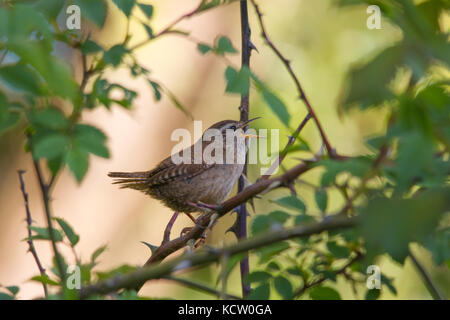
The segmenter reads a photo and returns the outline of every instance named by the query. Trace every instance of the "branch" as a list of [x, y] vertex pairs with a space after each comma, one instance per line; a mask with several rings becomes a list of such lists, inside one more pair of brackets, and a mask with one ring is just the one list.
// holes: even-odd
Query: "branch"
[[[297, 297], [301, 296], [305, 291], [311, 288], [320, 284], [326, 280], [328, 278], [322, 275], [318, 279], [314, 280], [309, 283], [304, 283], [302, 287], [297, 290], [294, 294], [294, 298]], [[346, 272], [346, 269], [352, 265], [355, 262], [359, 260], [363, 257], [362, 253], [358, 251], [356, 251], [356, 256], [351, 259], [341, 268], [332, 273], [336, 275], [342, 274]]]
[[166, 34], [173, 33], [173, 32], [172, 28], [181, 21], [187, 18], [191, 17], [197, 13], [201, 7], [203, 3], [203, 1], [201, 1], [198, 6], [197, 6], [191, 11], [187, 13], [186, 13], [179, 17], [167, 26], [164, 29], [157, 33], [151, 38], [150, 38], [138, 43], [130, 48], [130, 51], [133, 51], [145, 45], [156, 38], [160, 37]]
[[289, 137], [288, 141], [282, 152], [280, 154], [277, 161], [276, 160], [262, 177], [264, 179], [266, 179], [270, 177], [276, 169], [276, 168], [280, 166], [282, 161], [283, 161], [287, 154], [289, 147], [294, 144], [295, 140], [296, 140], [300, 133], [307, 123], [311, 117], [311, 113], [308, 113], [303, 120], [299, 125], [293, 135]]
[[199, 290], [208, 293], [213, 294], [218, 297], [222, 297], [228, 299], [241, 300], [241, 298], [234, 295], [223, 293], [216, 290], [215, 289], [203, 284], [186, 279], [172, 276], [166, 276], [162, 279], [165, 279], [173, 281], [181, 284], [187, 287]]
[[341, 229], [354, 227], [357, 223], [357, 218], [354, 217], [350, 218], [339, 216], [328, 216], [319, 222], [305, 225], [299, 225], [291, 228], [263, 234], [252, 238], [241, 241], [232, 246], [220, 249], [205, 249], [192, 254], [187, 254], [183, 256], [161, 264], [141, 268], [127, 275], [122, 275], [84, 287], [80, 291], [80, 298], [85, 299], [94, 294], [107, 294], [123, 288], [128, 289], [133, 289], [151, 279], [159, 279], [171, 274], [176, 271], [185, 270], [195, 266], [203, 266], [213, 262], [219, 261], [221, 257], [225, 255], [230, 257], [239, 253], [246, 252], [278, 242], [295, 238], [306, 237], [326, 231], [333, 231]]
[[[30, 227], [32, 223], [31, 213], [29, 208], [28, 195], [25, 189], [25, 184], [23, 178], [24, 170], [18, 170], [18, 172], [20, 183], [20, 188], [24, 199], [24, 203], [26, 211], [26, 218], [28, 234], [28, 238], [27, 242], [29, 247], [29, 251], [31, 252], [38, 267], [39, 271], [41, 275], [47, 277], [45, 270], [42, 265], [38, 256], [32, 239], [32, 235]], [[47, 285], [42, 282], [43, 287], [45, 296], [46, 297], [48, 296], [48, 292]]]
[[293, 80], [294, 81], [299, 94], [299, 98], [304, 101], [305, 104], [310, 115], [314, 120], [321, 136], [323, 142], [325, 146], [330, 157], [335, 158], [339, 157], [336, 152], [332, 147], [325, 133], [315, 112], [300, 83], [291, 66], [291, 62], [283, 56], [279, 49], [275, 46], [268, 36], [265, 27], [261, 12], [258, 5], [256, 4], [255, 0], [250, 0], [257, 14], [262, 36], [265, 41], [278, 57], [284, 65]]
[[52, 217], [49, 202], [49, 197], [48, 193], [49, 189], [49, 186], [45, 184], [39, 164], [37, 160], [33, 160], [35, 170], [38, 180], [42, 196], [43, 204], [44, 202], [45, 215], [47, 222], [48, 231], [54, 255], [56, 262], [56, 266], [59, 273], [60, 278], [63, 284], [63, 289], [65, 286], [66, 274], [64, 268], [64, 264], [60, 254], [57, 247], [56, 242], [55, 236], [53, 231], [54, 229], [52, 223]]
[[[250, 68], [250, 59], [251, 51], [250, 32], [251, 34], [248, 18], [247, 0], [241, 0], [240, 3], [241, 29], [241, 45], [242, 49], [241, 56], [241, 68], [245, 66]], [[247, 218], [248, 214], [245, 201], [238, 207], [237, 212], [236, 236], [239, 240], [247, 238]], [[240, 269], [242, 293], [243, 297], [247, 297], [250, 292], [250, 285], [244, 283], [244, 278], [249, 272], [249, 258], [246, 254], [240, 262]], [[240, 121], [248, 121], [249, 117], [249, 92], [246, 94], [241, 94], [241, 101], [239, 109], [240, 111]], [[238, 182], [238, 193], [242, 191], [245, 187], [245, 181], [242, 175], [247, 176], [247, 158], [243, 170]], [[248, 128], [244, 128], [245, 131]]]
[[439, 291], [437, 287], [433, 282], [431, 278], [412, 252], [413, 251], [409, 250], [409, 256], [411, 259], [418, 272], [422, 278], [426, 287], [433, 298], [435, 300], [445, 300], [445, 299]]

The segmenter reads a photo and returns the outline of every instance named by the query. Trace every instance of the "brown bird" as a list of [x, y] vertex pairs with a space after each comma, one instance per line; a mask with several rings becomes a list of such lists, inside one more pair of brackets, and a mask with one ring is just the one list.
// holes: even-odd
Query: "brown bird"
[[[242, 173], [248, 145], [248, 138], [257, 136], [244, 133], [242, 129], [250, 122], [258, 118], [242, 122], [231, 120], [225, 120], [214, 124], [203, 133], [202, 137], [193, 145], [161, 161], [153, 170], [140, 172], [110, 172], [107, 176], [115, 178], [114, 184], [120, 184], [121, 188], [129, 188], [139, 190], [162, 202], [174, 211], [185, 213], [195, 222], [195, 220], [190, 213], [201, 211], [197, 203], [216, 205], [225, 200]], [[202, 152], [199, 161], [195, 156], [199, 154], [194, 152], [200, 148]], [[177, 163], [174, 159], [182, 159], [181, 163]]]

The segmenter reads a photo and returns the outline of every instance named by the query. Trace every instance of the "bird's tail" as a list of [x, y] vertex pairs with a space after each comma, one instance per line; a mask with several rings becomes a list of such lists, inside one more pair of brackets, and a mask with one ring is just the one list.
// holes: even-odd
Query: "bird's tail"
[[129, 188], [139, 190], [145, 192], [148, 188], [148, 183], [149, 172], [148, 171], [144, 172], [109, 172], [108, 175], [109, 177], [114, 178], [113, 184], [119, 184], [121, 188]]

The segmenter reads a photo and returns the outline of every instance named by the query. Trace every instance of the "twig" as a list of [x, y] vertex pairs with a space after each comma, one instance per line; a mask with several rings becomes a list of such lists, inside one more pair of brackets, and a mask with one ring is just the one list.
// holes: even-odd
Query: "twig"
[[[240, 3], [241, 29], [241, 44], [242, 48], [241, 59], [241, 67], [250, 67], [250, 57], [251, 53], [250, 38], [250, 33], [251, 33], [248, 20], [248, 15], [247, 0], [241, 0]], [[247, 214], [246, 202], [240, 204], [237, 210], [237, 233], [236, 235], [239, 240], [247, 238], [247, 220], [248, 212]], [[247, 254], [240, 262], [240, 269], [242, 293], [243, 297], [247, 297], [250, 292], [250, 285], [245, 283], [244, 282], [244, 278], [249, 272], [249, 258]], [[241, 101], [239, 109], [240, 111], [240, 121], [248, 121], [249, 115], [249, 92], [246, 94], [241, 94]], [[242, 191], [245, 187], [245, 182], [243, 176], [241, 175], [238, 182], [238, 193]], [[246, 158], [242, 174], [246, 176], [247, 174], [247, 160]], [[248, 128], [244, 128], [245, 131]]]
[[[328, 278], [324, 276], [320, 276], [319, 278], [308, 283], [305, 282], [302, 287], [301, 287], [296, 291], [294, 293], [293, 298], [298, 297], [302, 295], [305, 291], [311, 288], [320, 284], [326, 280]], [[358, 251], [356, 251], [356, 256], [351, 259], [341, 268], [332, 273], [336, 274], [334, 275], [345, 274], [347, 268], [349, 267], [355, 262], [359, 260], [363, 257], [362, 253]]]
[[415, 267], [422, 278], [426, 287], [433, 298], [435, 300], [446, 300], [443, 296], [439, 291], [437, 287], [433, 282], [431, 278], [428, 274], [424, 268], [417, 259], [410, 249], [409, 250], [409, 256]]
[[38, 180], [41, 191], [43, 203], [44, 203], [45, 215], [47, 222], [48, 231], [54, 255], [56, 262], [56, 266], [59, 273], [60, 278], [63, 284], [63, 287], [65, 287], [66, 273], [64, 269], [64, 264], [60, 254], [57, 247], [55, 236], [53, 230], [54, 230], [52, 222], [52, 217], [49, 202], [49, 197], [48, 192], [49, 190], [48, 185], [45, 184], [39, 164], [37, 160], [33, 160], [35, 170]]
[[243, 252], [246, 252], [281, 241], [295, 238], [306, 237], [326, 231], [333, 231], [341, 229], [354, 227], [357, 223], [357, 218], [354, 217], [350, 218], [339, 216], [328, 216], [319, 222], [304, 225], [300, 225], [290, 228], [263, 234], [249, 239], [243, 240], [231, 246], [222, 249], [206, 250], [201, 250], [192, 254], [182, 256], [164, 263], [141, 268], [127, 275], [122, 275], [84, 287], [80, 291], [80, 298], [85, 299], [94, 294], [105, 294], [116, 291], [123, 288], [128, 289], [133, 289], [151, 279], [159, 279], [171, 274], [175, 271], [181, 271], [196, 266], [203, 266], [212, 262], [219, 261], [224, 254], [230, 257]]
[[153, 37], [145, 40], [139, 43], [138, 43], [130, 48], [130, 51], [133, 51], [145, 45], [156, 38], [160, 37], [161, 36], [172, 32], [172, 28], [181, 21], [194, 15], [198, 12], [200, 8], [203, 3], [201, 1], [200, 4], [193, 9], [193, 10], [189, 12], [184, 14], [176, 19], [162, 30], [159, 32], [153, 35]]
[[199, 290], [208, 293], [215, 295], [216, 297], [229, 299], [240, 300], [241, 298], [234, 295], [220, 292], [215, 289], [203, 284], [189, 280], [188, 279], [171, 276], [165, 276], [163, 279], [174, 281], [181, 284], [186, 286], [187, 287]]
[[163, 238], [162, 245], [170, 241], [170, 238], [171, 230], [177, 218], [179, 213], [175, 211], [172, 217], [167, 225], [165, 229]]
[[[26, 211], [26, 220], [27, 224], [28, 238], [27, 242], [29, 247], [29, 250], [32, 254], [36, 263], [38, 268], [41, 275], [47, 277], [47, 275], [41, 263], [36, 250], [32, 239], [32, 235], [30, 227], [32, 223], [31, 213], [29, 208], [28, 195], [25, 189], [25, 185], [23, 175], [26, 172], [23, 170], [18, 170], [18, 172], [20, 183], [20, 187], [24, 200], [25, 207]], [[49, 296], [48, 295], [48, 291], [47, 286], [43, 281], [42, 284], [44, 291], [45, 297]]]
[[278, 166], [280, 166], [282, 161], [283, 161], [287, 154], [289, 148], [295, 141], [299, 135], [302, 130], [305, 126], [311, 117], [311, 113], [308, 113], [303, 120], [299, 125], [293, 135], [289, 137], [288, 142], [279, 156], [277, 162], [276, 160], [262, 177], [262, 179], [268, 179], [274, 172]]
[[323, 142], [325, 146], [330, 157], [335, 158], [340, 157], [332, 147], [325, 133], [315, 112], [300, 83], [291, 66], [291, 62], [283, 56], [279, 49], [275, 46], [268, 36], [265, 27], [261, 12], [258, 6], [254, 0], [250, 0], [257, 14], [262, 36], [265, 41], [282, 62], [295, 83], [297, 89], [299, 94], [299, 98], [304, 101], [305, 104], [310, 115], [314, 120], [321, 136]]

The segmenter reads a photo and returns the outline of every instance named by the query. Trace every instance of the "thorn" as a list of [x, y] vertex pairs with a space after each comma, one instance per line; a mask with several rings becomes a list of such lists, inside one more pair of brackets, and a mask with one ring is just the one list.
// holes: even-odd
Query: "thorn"
[[293, 144], [295, 142], [295, 138], [292, 136], [288, 136], [288, 140], [289, 144]]
[[322, 144], [319, 150], [315, 156], [315, 160], [316, 160], [324, 155], [325, 155], [325, 146], [322, 142]]
[[237, 239], [238, 235], [238, 220], [236, 217], [235, 221], [232, 226], [228, 229], [227, 229], [225, 233], [232, 232], [236, 237]]
[[243, 178], [244, 182], [244, 188], [246, 188], [252, 185], [252, 184], [244, 173], [242, 173], [241, 176]]
[[291, 192], [291, 195], [293, 195], [297, 196], [297, 193], [293, 184], [294, 183], [291, 183], [287, 185], [287, 186]]
[[152, 254], [154, 254], [159, 247], [153, 245], [149, 243], [144, 241], [140, 241], [141, 243], [145, 245], [150, 249]]
[[252, 49], [256, 51], [258, 53], [259, 53], [258, 49], [256, 47], [252, 42], [253, 41], [249, 40], [249, 45], [250, 49]]
[[188, 240], [186, 244], [187, 246], [187, 253], [192, 253], [194, 248], [195, 242], [195, 240], [193, 239], [189, 239], [191, 240]]

